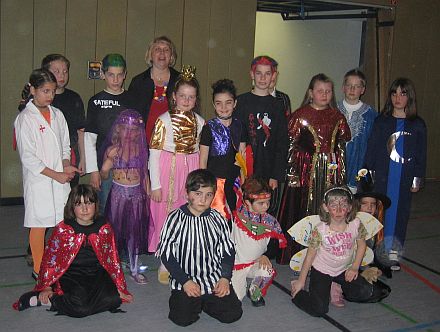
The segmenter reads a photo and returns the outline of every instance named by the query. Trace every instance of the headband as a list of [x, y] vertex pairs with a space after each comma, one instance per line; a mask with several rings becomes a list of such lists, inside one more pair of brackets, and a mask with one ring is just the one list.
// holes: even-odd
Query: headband
[[324, 193], [324, 201], [327, 201], [327, 198], [329, 194], [333, 191], [337, 190], [341, 190], [347, 193], [351, 201], [353, 200], [353, 196], [350, 190], [344, 187], [333, 187], [329, 189]]
[[251, 194], [247, 195], [250, 199], [264, 199], [271, 198], [271, 193], [268, 193], [264, 192], [266, 193], [255, 194]]

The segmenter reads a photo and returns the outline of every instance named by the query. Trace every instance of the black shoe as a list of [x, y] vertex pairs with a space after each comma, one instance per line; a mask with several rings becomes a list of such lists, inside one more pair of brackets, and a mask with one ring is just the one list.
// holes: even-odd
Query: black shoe
[[260, 297], [259, 300], [254, 301], [254, 300], [251, 299], [251, 302], [252, 306], [256, 307], [260, 307], [265, 306], [265, 301], [263, 297]]
[[31, 273], [32, 278], [36, 281], [38, 280], [39, 274], [34, 271], [32, 271], [32, 275]]
[[[34, 295], [35, 297], [36, 295], [37, 299], [40, 292], [36, 291], [33, 291], [26, 293], [21, 296], [18, 301], [18, 305], [17, 309], [20, 311], [22, 311], [32, 306], [30, 304], [30, 300]], [[37, 306], [41, 306], [41, 303], [38, 299], [36, 307]]]
[[247, 291], [247, 296], [251, 301], [252, 306], [256, 307], [260, 307], [265, 306], [265, 301], [263, 297], [261, 295], [260, 298], [257, 300], [252, 300], [252, 298], [249, 289]]

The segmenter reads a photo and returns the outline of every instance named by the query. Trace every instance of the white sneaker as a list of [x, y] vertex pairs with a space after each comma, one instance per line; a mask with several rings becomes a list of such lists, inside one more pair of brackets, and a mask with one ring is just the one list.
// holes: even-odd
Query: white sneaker
[[399, 260], [398, 256], [398, 252], [396, 251], [390, 251], [388, 257], [390, 261], [394, 262], [398, 262]]

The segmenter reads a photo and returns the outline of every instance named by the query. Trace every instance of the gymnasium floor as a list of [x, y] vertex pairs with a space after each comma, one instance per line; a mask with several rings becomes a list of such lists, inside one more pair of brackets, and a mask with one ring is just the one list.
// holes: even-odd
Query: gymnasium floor
[[[294, 307], [288, 294], [291, 272], [287, 266], [275, 266], [278, 272], [276, 282], [269, 290], [266, 300], [266, 306], [261, 308], [253, 308], [246, 298], [243, 303], [243, 318], [232, 325], [224, 325], [202, 313], [200, 321], [185, 329], [192, 331], [284, 331], [440, 331], [440, 204], [437, 200], [440, 195], [440, 187], [438, 182], [428, 182], [425, 189], [414, 196], [411, 218], [409, 225], [405, 251], [401, 262], [402, 270], [393, 274], [393, 279], [383, 279], [392, 289], [391, 295], [381, 303], [369, 304], [347, 303], [345, 308], [339, 309], [331, 306], [329, 313], [325, 318], [313, 318]], [[27, 244], [27, 232], [22, 226], [23, 215], [24, 211], [23, 206], [0, 206], [0, 331], [95, 331], [184, 331], [167, 319], [169, 290], [167, 286], [160, 285], [156, 278], [157, 261], [151, 256], [143, 256], [142, 260], [149, 265], [150, 269], [146, 274], [150, 281], [146, 286], [135, 285], [131, 279], [127, 279], [129, 288], [135, 298], [134, 303], [121, 306], [125, 313], [104, 313], [80, 319], [54, 315], [43, 307], [34, 308], [21, 312], [12, 310], [11, 305], [20, 295], [34, 286], [31, 277], [31, 268], [26, 265], [24, 255]]]

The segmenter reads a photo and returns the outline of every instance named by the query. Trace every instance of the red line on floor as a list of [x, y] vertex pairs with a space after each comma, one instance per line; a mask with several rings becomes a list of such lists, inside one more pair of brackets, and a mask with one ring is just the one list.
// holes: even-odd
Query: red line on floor
[[404, 264], [400, 263], [401, 268], [406, 272], [407, 272], [413, 276], [418, 279], [429, 287], [435, 291], [440, 294], [440, 287], [435, 285], [427, 279], [412, 269], [408, 266]]

